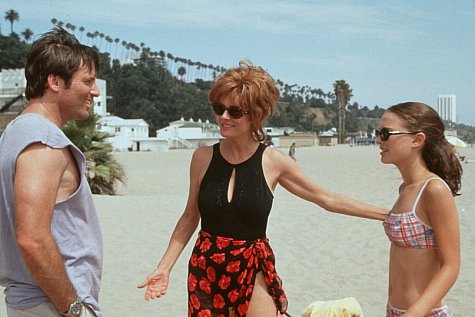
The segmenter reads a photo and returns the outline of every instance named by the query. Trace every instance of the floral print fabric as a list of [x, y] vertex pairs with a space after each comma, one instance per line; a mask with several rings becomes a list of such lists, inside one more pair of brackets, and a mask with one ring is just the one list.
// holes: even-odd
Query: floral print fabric
[[189, 264], [188, 287], [188, 317], [242, 317], [246, 316], [253, 290], [255, 280], [257, 273], [262, 272], [270, 294], [274, 300], [278, 311], [283, 315], [287, 309], [287, 299], [282, 287], [282, 282], [275, 269], [275, 258], [267, 238], [259, 239], [255, 241], [237, 240], [225, 237], [215, 236], [201, 230], [196, 241]]

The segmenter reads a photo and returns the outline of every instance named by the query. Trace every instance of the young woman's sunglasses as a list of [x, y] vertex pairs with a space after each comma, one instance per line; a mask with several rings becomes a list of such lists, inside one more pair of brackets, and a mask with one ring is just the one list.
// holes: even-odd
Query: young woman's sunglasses
[[234, 119], [238, 119], [249, 113], [249, 111], [245, 110], [244, 111], [241, 107], [230, 105], [232, 106], [226, 107], [220, 103], [212, 103], [211, 105], [214, 113], [219, 116], [223, 115], [225, 111], [227, 111], [230, 117]]
[[391, 135], [411, 134], [415, 134], [419, 132], [398, 131], [391, 131], [387, 128], [383, 128], [375, 130], [375, 133], [376, 137], [380, 136], [381, 141], [387, 141]]

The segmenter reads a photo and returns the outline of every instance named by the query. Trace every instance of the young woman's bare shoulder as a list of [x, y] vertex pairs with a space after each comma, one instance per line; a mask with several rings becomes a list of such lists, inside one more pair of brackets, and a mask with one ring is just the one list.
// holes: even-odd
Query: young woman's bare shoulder
[[441, 180], [435, 179], [429, 182], [425, 190], [425, 193], [429, 199], [445, 199], [453, 197], [451, 192], [449, 188], [446, 183]]

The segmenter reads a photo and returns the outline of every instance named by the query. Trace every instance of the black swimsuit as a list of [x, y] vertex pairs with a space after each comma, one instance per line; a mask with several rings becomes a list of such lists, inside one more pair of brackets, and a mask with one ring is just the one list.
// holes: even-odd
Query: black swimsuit
[[[247, 160], [238, 164], [232, 164], [226, 161], [219, 152], [219, 142], [213, 146], [213, 156], [207, 171], [201, 183], [198, 203], [201, 216], [201, 223], [202, 229], [210, 234], [245, 240], [254, 240], [265, 237], [268, 218], [273, 203], [273, 195], [265, 179], [262, 167], [262, 156], [266, 146], [260, 143], [255, 153]], [[234, 189], [231, 201], [228, 201], [228, 188], [233, 170], [236, 170]]]
[[[287, 310], [287, 299], [282, 287], [282, 282], [275, 269], [275, 258], [266, 235], [267, 220], [272, 206], [273, 196], [265, 179], [262, 168], [262, 156], [266, 146], [261, 143], [250, 159], [238, 164], [230, 164], [220, 155], [219, 144], [214, 144], [213, 149], [213, 156], [207, 171], [201, 183], [198, 202], [201, 218], [201, 228], [189, 262], [188, 287], [188, 317], [214, 316], [225, 317], [229, 316], [246, 317], [257, 274], [261, 272], [267, 285], [267, 290], [273, 299], [277, 309], [282, 315]], [[230, 202], [227, 196], [231, 176], [235, 169], [234, 191]]]

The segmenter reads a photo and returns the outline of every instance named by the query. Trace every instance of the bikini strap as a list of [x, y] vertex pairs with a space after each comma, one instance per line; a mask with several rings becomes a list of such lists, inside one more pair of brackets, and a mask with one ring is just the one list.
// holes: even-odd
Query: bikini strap
[[419, 191], [417, 195], [414, 203], [412, 208], [412, 212], [415, 213], [417, 205], [424, 190], [427, 185], [431, 180], [435, 179], [439, 180], [444, 183], [449, 190], [450, 192], [450, 188], [446, 182], [442, 179], [438, 177], [431, 177], [426, 180]]

